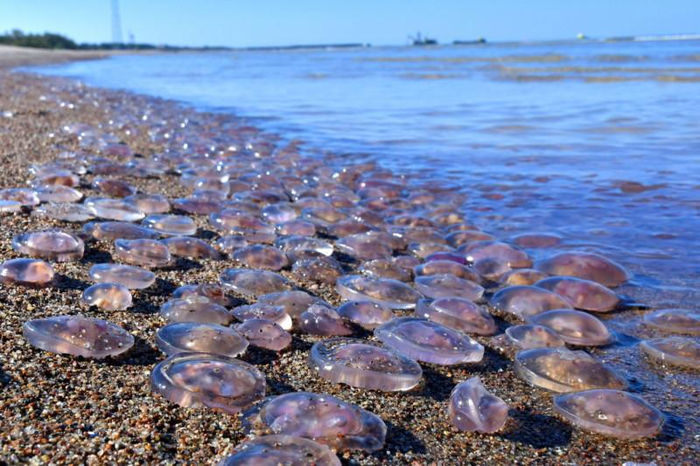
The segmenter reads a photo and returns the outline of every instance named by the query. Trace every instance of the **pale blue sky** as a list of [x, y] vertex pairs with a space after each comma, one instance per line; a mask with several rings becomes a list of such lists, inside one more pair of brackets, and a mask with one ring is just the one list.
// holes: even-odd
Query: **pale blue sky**
[[[581, 32], [593, 37], [646, 34], [685, 33], [700, 32], [700, 0], [401, 0], [286, 0], [120, 0], [123, 36], [133, 33], [138, 42], [165, 43], [176, 45], [215, 45], [242, 46], [317, 43], [363, 42], [377, 45], [405, 43], [407, 35], [419, 30], [444, 42], [482, 36], [490, 40], [538, 40], [570, 38]], [[18, 28], [33, 32], [51, 31], [67, 35], [81, 42], [107, 42], [111, 40], [110, 0], [0, 0], [0, 31]]]

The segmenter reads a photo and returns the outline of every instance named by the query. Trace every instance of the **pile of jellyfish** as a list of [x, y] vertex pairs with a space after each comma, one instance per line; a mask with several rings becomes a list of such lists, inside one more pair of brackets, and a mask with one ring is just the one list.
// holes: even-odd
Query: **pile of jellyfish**
[[[15, 233], [10, 245], [19, 257], [0, 264], [0, 282], [12, 286], [50, 287], [56, 278], [53, 264], [70, 261], [85, 265], [92, 284], [83, 290], [80, 314], [55, 316], [52, 309], [41, 309], [22, 329], [27, 342], [41, 350], [87, 358], [127, 358], [135, 337], [118, 325], [90, 316], [94, 309], [128, 313], [138, 300], [150, 299], [142, 291], [154, 287], [162, 271], [176, 269], [187, 261], [224, 263], [216, 283], [183, 283], [159, 309], [162, 326], [150, 337], [164, 358], [151, 370], [152, 393], [176, 405], [243, 415], [246, 432], [255, 438], [240, 445], [224, 464], [338, 464], [336, 453], [353, 450], [374, 451], [384, 448], [387, 427], [378, 415], [326, 393], [292, 392], [268, 398], [265, 373], [244, 359], [249, 351], [286, 352], [300, 337], [314, 343], [308, 351], [308, 369], [326, 383], [387, 392], [420, 391], [425, 365], [474, 365], [483, 360], [486, 345], [512, 359], [511, 369], [523, 382], [555, 394], [553, 405], [560, 417], [586, 431], [622, 438], [651, 437], [660, 431], [665, 416], [640, 396], [626, 392], [628, 380], [586, 350], [613, 344], [617, 336], [606, 324], [605, 314], [625, 310], [625, 299], [614, 290], [631, 278], [624, 266], [593, 252], [558, 249], [567, 239], [551, 234], [529, 233], [501, 241], [468, 221], [463, 209], [465, 195], [460, 190], [413, 182], [370, 163], [339, 166], [299, 155], [294, 146], [279, 146], [254, 130], [229, 131], [209, 141], [192, 121], [168, 121], [147, 127], [152, 140], [164, 147], [161, 153], [139, 157], [115, 135], [90, 125], [72, 124], [62, 130], [77, 140], [80, 150], [61, 153], [53, 162], [31, 166], [28, 187], [0, 189], [0, 215], [31, 215], [63, 226]], [[657, 332], [638, 346], [651, 361], [671, 366], [698, 367], [700, 346], [691, 336], [700, 334], [700, 314], [689, 310], [663, 309], [643, 316], [644, 326]], [[493, 434], [509, 427], [508, 395], [474, 377], [457, 383], [445, 405], [444, 420], [458, 430]], [[135, 180], [174, 175], [187, 196], [176, 198], [138, 189]], [[83, 257], [96, 247], [109, 249], [114, 262], [91, 263]], [[336, 306], [319, 296], [332, 296]]]

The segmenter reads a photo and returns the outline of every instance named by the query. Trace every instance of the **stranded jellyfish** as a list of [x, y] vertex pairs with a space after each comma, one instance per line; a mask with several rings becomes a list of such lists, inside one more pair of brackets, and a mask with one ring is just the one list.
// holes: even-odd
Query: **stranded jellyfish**
[[258, 269], [265, 269], [277, 271], [289, 265], [289, 261], [285, 253], [274, 247], [262, 245], [252, 245], [237, 250], [230, 256], [248, 267]]
[[167, 246], [157, 240], [147, 239], [125, 240], [119, 239], [115, 241], [115, 255], [120, 259], [127, 263], [139, 266], [152, 267], [161, 267], [169, 265], [172, 261], [172, 256]]
[[393, 318], [394, 314], [391, 310], [371, 301], [348, 301], [339, 307], [337, 311], [340, 316], [366, 329], [371, 330]]
[[83, 231], [96, 239], [106, 241], [113, 241], [119, 239], [129, 240], [140, 239], [155, 239], [159, 236], [157, 232], [131, 223], [114, 221], [112, 222], [92, 222], [88, 223], [83, 226]]
[[129, 289], [122, 285], [114, 283], [98, 283], [87, 288], [83, 293], [81, 301], [85, 306], [95, 306], [101, 309], [108, 310], [124, 310], [132, 305], [132, 297]]
[[197, 227], [195, 223], [190, 217], [181, 215], [167, 215], [159, 214], [157, 215], [150, 215], [142, 220], [142, 225], [151, 229], [163, 235], [170, 236], [190, 236], [195, 234], [197, 230]]
[[132, 205], [118, 199], [90, 197], [84, 200], [84, 204], [90, 208], [94, 216], [105, 219], [130, 222], [140, 220], [144, 218], [145, 214]]
[[560, 395], [554, 397], [554, 409], [567, 420], [582, 429], [608, 436], [626, 439], [634, 439], [654, 436], [659, 432], [664, 421], [664, 415], [640, 397], [620, 390], [602, 389], [595, 389]]
[[343, 275], [343, 271], [342, 267], [338, 261], [331, 257], [322, 256], [322, 257], [309, 258], [295, 261], [291, 271], [301, 279], [307, 281], [320, 284], [334, 285], [339, 277]]
[[160, 312], [162, 316], [171, 322], [187, 322], [210, 323], [222, 325], [228, 325], [233, 319], [232, 314], [224, 307], [219, 305], [205, 297], [199, 296], [189, 296], [185, 299], [172, 299], [161, 306]]
[[288, 315], [295, 319], [299, 317], [309, 306], [318, 301], [318, 299], [301, 290], [294, 290], [290, 291], [285, 291], [266, 294], [258, 298], [258, 304], [265, 304], [282, 307]]
[[393, 309], [407, 309], [414, 308], [416, 303], [422, 296], [412, 288], [404, 283], [396, 280], [372, 278], [355, 275], [347, 275], [338, 279], [336, 283], [336, 290], [341, 297], [347, 300], [369, 300]]
[[158, 194], [149, 194], [144, 193], [140, 194], [136, 194], [125, 197], [123, 200], [127, 203], [146, 214], [154, 214], [168, 212], [170, 209], [170, 204], [168, 200], [165, 196]]
[[299, 317], [299, 329], [305, 333], [313, 335], [332, 336], [341, 336], [350, 335], [352, 332], [345, 324], [342, 318], [336, 310], [325, 304], [315, 303], [308, 307]]
[[135, 194], [136, 190], [132, 185], [122, 180], [107, 178], [96, 178], [93, 182], [93, 188], [105, 195], [113, 197], [123, 198]]
[[495, 260], [502, 263], [506, 264], [511, 268], [524, 268], [532, 266], [532, 261], [526, 253], [508, 244], [496, 241], [477, 241], [468, 243], [460, 247], [457, 251], [464, 255], [469, 263], [475, 263], [487, 259]]
[[249, 245], [248, 241], [241, 235], [229, 235], [221, 237], [215, 241], [214, 246], [221, 252], [225, 254], [230, 255], [235, 251], [241, 248], [245, 247]]
[[343, 383], [354, 387], [390, 391], [402, 391], [409, 390], [419, 384], [422, 374], [422, 370], [419, 364], [412, 359], [390, 349], [373, 345], [361, 340], [338, 337], [315, 343], [309, 354], [309, 366], [323, 378], [335, 383]]
[[51, 185], [47, 186], [43, 186], [36, 189], [37, 194], [42, 202], [48, 202], [61, 204], [64, 203], [73, 203], [78, 201], [84, 196], [81, 192], [71, 187], [59, 185]]
[[200, 352], [232, 357], [242, 354], [248, 346], [248, 341], [238, 332], [231, 328], [215, 324], [192, 322], [175, 322], [167, 325], [159, 329], [156, 334], [156, 343], [159, 349], [169, 356], [179, 353], [190, 352]]
[[337, 451], [360, 450], [371, 452], [380, 449], [384, 444], [386, 433], [386, 427], [383, 421], [377, 416], [355, 405], [343, 401], [330, 395], [305, 392], [292, 392], [268, 399], [245, 414], [245, 424], [248, 430], [258, 433], [270, 433], [291, 435], [310, 439], [329, 446]]
[[480, 282], [480, 276], [475, 271], [468, 267], [450, 260], [436, 260], [432, 261], [426, 262], [414, 268], [414, 273], [416, 277], [422, 276], [439, 275], [450, 274], [462, 279], [471, 281], [472, 282]]
[[675, 337], [659, 338], [643, 341], [640, 345], [643, 351], [649, 356], [659, 361], [672, 365], [686, 367], [696, 369], [700, 368], [700, 344], [692, 339], [684, 337], [674, 336]]
[[412, 277], [411, 270], [402, 267], [397, 264], [391, 259], [377, 259], [363, 263], [358, 269], [359, 272], [366, 276], [378, 278], [387, 278], [405, 282], [411, 281]]
[[281, 465], [290, 466], [342, 466], [335, 454], [326, 446], [308, 439], [286, 435], [265, 435], [247, 442], [237, 447], [237, 452], [219, 462], [218, 466], [277, 466]]
[[665, 331], [691, 334], [695, 335], [700, 334], [700, 313], [688, 310], [680, 309], [662, 309], [645, 315], [643, 319], [645, 324]]
[[51, 203], [35, 207], [31, 214], [33, 217], [46, 218], [62, 221], [75, 223], [79, 222], [83, 222], [94, 218], [90, 209], [81, 204], [65, 204], [67, 203], [55, 204]]
[[64, 315], [27, 321], [23, 326], [23, 333], [25, 338], [31, 345], [40, 349], [54, 353], [75, 355], [87, 358], [102, 359], [109, 356], [115, 356], [125, 352], [133, 346], [134, 342], [133, 336], [117, 325], [100, 319], [88, 318], [81, 316]]
[[479, 299], [483, 294], [484, 288], [477, 284], [468, 280], [462, 279], [450, 274], [444, 274], [440, 275], [416, 276], [415, 283], [416, 288], [425, 296], [431, 298], [456, 297], [473, 300]]
[[333, 253], [333, 247], [331, 244], [319, 239], [305, 236], [300, 236], [295, 235], [281, 238], [275, 241], [275, 246], [286, 253], [305, 251], [313, 251], [326, 256], [331, 256]]
[[380, 232], [368, 232], [347, 236], [336, 241], [336, 246], [338, 250], [358, 260], [371, 260], [391, 257], [393, 250], [391, 243], [384, 236], [389, 236], [388, 234]]
[[566, 298], [576, 308], [596, 312], [605, 312], [610, 311], [616, 308], [620, 301], [617, 295], [612, 291], [606, 287], [596, 282], [573, 277], [550, 277], [537, 282], [535, 286], [546, 289]]
[[497, 344], [504, 344], [506, 348], [511, 347], [517, 350], [522, 350], [547, 347], [565, 347], [565, 342], [553, 329], [539, 325], [529, 325], [522, 325], [512, 326], [506, 329], [505, 333], [494, 338], [498, 340]]
[[538, 233], [527, 233], [516, 236], [512, 239], [512, 243], [520, 247], [529, 248], [547, 248], [556, 246], [561, 243], [562, 239], [560, 236], [554, 234]]
[[256, 297], [271, 293], [287, 290], [290, 286], [287, 280], [279, 274], [270, 271], [262, 270], [257, 270], [237, 269], [226, 269], [220, 276], [220, 281], [223, 286], [239, 294]]
[[547, 278], [547, 275], [534, 269], [515, 269], [503, 275], [499, 279], [499, 283], [506, 286], [529, 285], [533, 285], [537, 282], [546, 278]]
[[84, 244], [83, 240], [76, 236], [66, 232], [55, 230], [32, 232], [20, 234], [14, 237], [12, 241], [12, 246], [17, 252], [34, 257], [45, 259], [55, 260], [58, 262], [67, 262], [79, 260], [82, 258], [84, 251]]
[[453, 425], [462, 431], [476, 431], [486, 433], [493, 433], [502, 429], [508, 418], [508, 405], [500, 398], [488, 392], [478, 377], [474, 377], [460, 383], [452, 390], [448, 407], [449, 418]]
[[558, 348], [539, 348], [521, 351], [515, 357], [515, 373], [524, 380], [535, 386], [558, 392], [570, 392], [598, 388], [622, 389], [626, 387], [626, 382], [596, 359], [584, 351], [572, 351], [562, 347]]
[[463, 333], [435, 322], [420, 318], [408, 317], [399, 317], [391, 320], [375, 329], [373, 334], [386, 346], [419, 361], [444, 365], [450, 365], [468, 362], [479, 362], [483, 358], [484, 347]]
[[134, 266], [106, 263], [108, 264], [97, 264], [91, 267], [89, 274], [91, 280], [98, 283], [110, 283], [119, 284], [129, 289], [143, 289], [147, 288], [153, 284], [156, 278], [153, 272]]
[[493, 335], [497, 330], [496, 324], [492, 316], [485, 310], [470, 300], [462, 298], [452, 297], [448, 297], [431, 301], [423, 299], [418, 302], [415, 313], [418, 316], [447, 326], [465, 333], [473, 333], [481, 335]]
[[557, 309], [572, 309], [571, 303], [563, 297], [542, 288], [531, 286], [511, 286], [503, 289], [494, 294], [489, 302], [491, 306], [498, 310], [515, 316], [522, 319], [550, 310]]
[[162, 240], [162, 243], [166, 245], [172, 256], [189, 258], [192, 259], [204, 259], [219, 260], [223, 257], [218, 251], [202, 239], [183, 236], [176, 237], [173, 237]]
[[232, 414], [238, 413], [264, 397], [266, 384], [264, 375], [253, 366], [242, 361], [224, 356], [205, 353], [178, 353], [158, 364], [153, 370], [151, 376], [152, 390], [172, 402], [184, 407], [206, 407]]
[[217, 284], [188, 284], [177, 288], [173, 293], [174, 298], [188, 299], [191, 296], [197, 296], [206, 298], [211, 301], [224, 307], [228, 307], [232, 305], [232, 298], [227, 296], [223, 287]]
[[54, 271], [51, 265], [43, 260], [20, 258], [18, 259], [13, 259], [3, 262], [0, 266], [0, 283], [17, 284], [42, 287], [51, 283], [54, 277]]
[[528, 322], [533, 324], [540, 325], [550, 328], [556, 332], [565, 342], [571, 345], [582, 346], [603, 346], [612, 343], [615, 338], [607, 328], [604, 323], [597, 318], [587, 313], [568, 309], [561, 310], [552, 310], [526, 318]]
[[251, 318], [246, 320], [242, 323], [235, 326], [236, 330], [242, 335], [254, 346], [276, 351], [279, 351], [290, 345], [292, 341], [292, 335], [275, 322], [268, 319]]
[[279, 325], [286, 330], [290, 330], [292, 327], [292, 319], [285, 311], [284, 307], [267, 304], [259, 302], [254, 304], [239, 306], [232, 310], [232, 315], [241, 321], [245, 321], [253, 319], [264, 319], [272, 321]]
[[593, 281], [609, 287], [615, 287], [629, 280], [630, 277], [627, 271], [620, 265], [611, 260], [597, 254], [578, 252], [565, 252], [537, 262], [535, 268], [549, 275], [556, 276], [571, 276]]

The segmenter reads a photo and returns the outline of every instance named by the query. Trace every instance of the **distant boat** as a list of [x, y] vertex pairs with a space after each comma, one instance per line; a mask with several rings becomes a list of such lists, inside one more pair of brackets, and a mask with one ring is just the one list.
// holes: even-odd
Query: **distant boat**
[[457, 40], [453, 41], [454, 46], [455, 45], [473, 45], [484, 44], [487, 42], [485, 38], [481, 37], [480, 37], [475, 40]]
[[408, 36], [411, 41], [412, 41], [412, 45], [417, 46], [425, 46], [438, 45], [438, 41], [435, 39], [427, 37], [423, 37], [419, 31], [415, 37]]

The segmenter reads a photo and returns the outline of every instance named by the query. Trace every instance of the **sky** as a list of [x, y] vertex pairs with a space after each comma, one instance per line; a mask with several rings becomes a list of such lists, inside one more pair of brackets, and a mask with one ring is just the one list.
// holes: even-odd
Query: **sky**
[[[353, 0], [118, 0], [124, 40], [132, 34], [137, 42], [194, 46], [214, 45], [233, 46], [259, 46], [326, 43], [369, 43], [373, 45], [405, 44], [408, 35], [420, 31], [445, 43], [460, 39], [467, 40], [483, 37], [490, 41], [567, 39], [583, 33], [590, 37], [599, 37], [700, 32], [700, 0]], [[0, 32], [18, 28], [28, 32], [58, 32], [81, 42], [110, 42], [112, 37], [110, 0], [0, 0]]]

